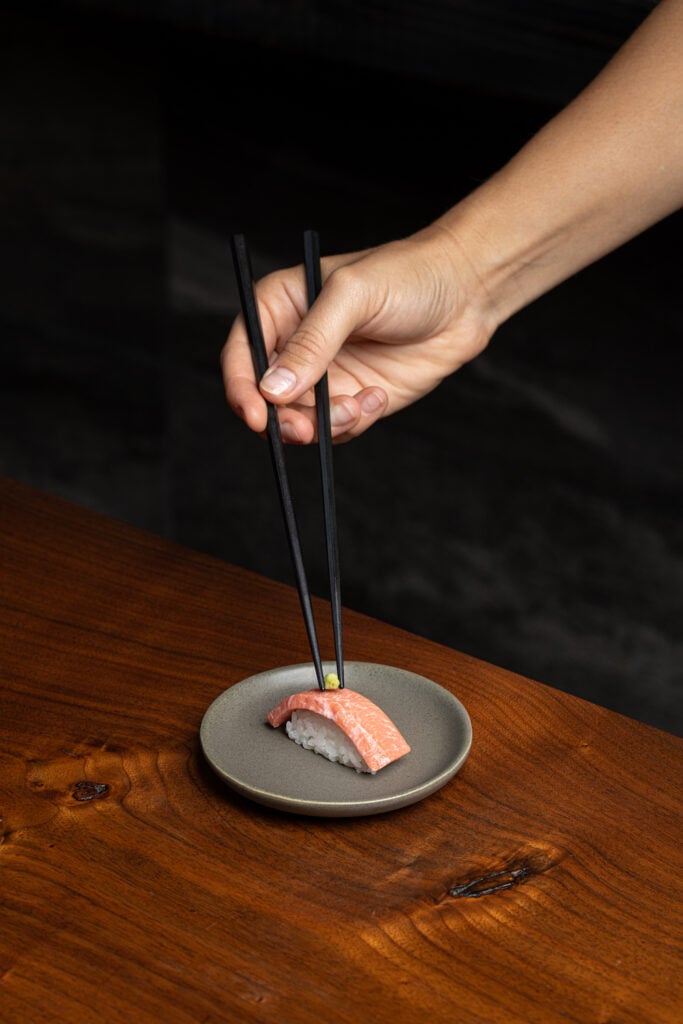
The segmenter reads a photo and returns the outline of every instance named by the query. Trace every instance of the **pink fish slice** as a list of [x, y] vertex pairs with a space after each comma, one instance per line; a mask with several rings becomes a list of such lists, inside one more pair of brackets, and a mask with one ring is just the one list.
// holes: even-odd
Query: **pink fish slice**
[[286, 697], [268, 714], [268, 721], [275, 729], [287, 721], [295, 710], [309, 710], [333, 721], [345, 734], [354, 745], [371, 772], [375, 772], [408, 753], [411, 748], [389, 717], [373, 702], [358, 692], [345, 687], [344, 689], [328, 690], [305, 690]]

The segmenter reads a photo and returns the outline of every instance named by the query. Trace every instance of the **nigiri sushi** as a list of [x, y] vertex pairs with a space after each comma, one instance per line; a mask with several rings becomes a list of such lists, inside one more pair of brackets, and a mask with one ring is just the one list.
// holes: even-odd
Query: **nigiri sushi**
[[342, 689], [306, 690], [285, 697], [268, 715], [268, 721], [276, 729], [284, 723], [288, 736], [303, 747], [362, 772], [374, 773], [408, 753], [411, 748], [396, 726], [378, 706], [358, 692], [346, 687]]

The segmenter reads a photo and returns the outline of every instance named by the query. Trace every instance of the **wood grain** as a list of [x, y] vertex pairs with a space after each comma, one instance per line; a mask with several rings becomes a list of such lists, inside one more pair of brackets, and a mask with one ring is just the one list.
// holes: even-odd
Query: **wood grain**
[[[198, 728], [207, 705], [227, 686], [258, 670], [309, 659], [295, 591], [5, 480], [0, 486], [1, 621], [0, 804], [3, 819], [0, 848], [0, 1015], [5, 1024], [106, 1022], [351, 1021], [566, 1022], [675, 1022], [683, 1015], [681, 976], [681, 740], [561, 693], [348, 611], [345, 615], [347, 658], [397, 664], [433, 678], [459, 696], [471, 714], [473, 749], [464, 769], [437, 794], [405, 810], [356, 820], [317, 820], [270, 811], [235, 796], [207, 769], [198, 747]], [[328, 605], [316, 601], [323, 652], [331, 650]]]

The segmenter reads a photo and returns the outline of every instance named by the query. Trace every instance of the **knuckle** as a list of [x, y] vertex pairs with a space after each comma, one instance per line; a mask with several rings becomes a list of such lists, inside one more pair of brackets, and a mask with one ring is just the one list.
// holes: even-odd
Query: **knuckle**
[[325, 349], [325, 337], [322, 331], [314, 325], [302, 325], [292, 337], [287, 347], [288, 359], [300, 365], [309, 365], [313, 361], [319, 360]]
[[339, 301], [343, 297], [347, 301], [360, 297], [364, 292], [365, 277], [356, 267], [355, 264], [349, 264], [337, 268], [332, 271], [325, 284], [326, 290], [333, 292]]

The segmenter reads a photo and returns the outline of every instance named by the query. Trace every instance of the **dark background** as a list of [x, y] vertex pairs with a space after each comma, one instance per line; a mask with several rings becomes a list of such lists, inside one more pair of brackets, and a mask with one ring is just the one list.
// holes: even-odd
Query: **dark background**
[[[344, 3], [94, 2], [27, 4], [3, 17], [0, 74], [0, 325], [0, 472], [199, 549], [291, 583], [292, 577], [265, 446], [229, 414], [224, 402], [217, 357], [237, 306], [228, 242], [232, 231], [248, 234], [257, 274], [300, 259], [302, 229], [316, 226], [325, 252], [357, 248], [411, 232], [442, 212], [503, 163], [601, 68], [653, 4], [645, 3]], [[335, 452], [345, 604], [668, 730], [682, 733], [683, 602], [680, 214], [661, 223], [539, 300], [500, 329], [487, 352], [426, 399]], [[326, 595], [315, 450], [289, 450], [313, 591]]]

